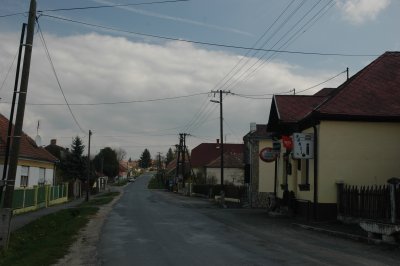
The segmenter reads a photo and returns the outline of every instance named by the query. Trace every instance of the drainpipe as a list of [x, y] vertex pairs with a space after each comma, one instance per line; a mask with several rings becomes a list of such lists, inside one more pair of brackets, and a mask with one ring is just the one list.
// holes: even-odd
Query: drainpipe
[[315, 125], [313, 125], [314, 137], [314, 197], [313, 199], [314, 203], [313, 207], [314, 215], [314, 220], [317, 220], [318, 216], [317, 214], [318, 206], [318, 152], [317, 154], [318, 148], [318, 144], [317, 129]]
[[253, 172], [253, 143], [250, 137], [249, 139], [250, 148], [249, 155], [249, 161], [250, 165], [249, 174], [249, 196], [250, 206], [253, 207], [252, 201], [252, 197], [253, 193], [252, 194], [253, 188], [253, 176], [252, 178]]

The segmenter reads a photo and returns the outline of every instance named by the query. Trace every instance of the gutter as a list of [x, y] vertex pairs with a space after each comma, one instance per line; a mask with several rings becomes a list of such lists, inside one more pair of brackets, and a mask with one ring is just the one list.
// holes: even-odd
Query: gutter
[[316, 125], [313, 125], [314, 137], [314, 191], [313, 202], [314, 202], [313, 206], [314, 216], [314, 220], [317, 220], [318, 216], [317, 214], [318, 212], [318, 145], [318, 134]]

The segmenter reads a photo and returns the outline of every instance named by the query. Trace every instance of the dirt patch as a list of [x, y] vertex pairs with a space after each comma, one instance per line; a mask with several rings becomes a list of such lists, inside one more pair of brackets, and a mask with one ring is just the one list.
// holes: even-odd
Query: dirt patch
[[97, 246], [99, 239], [101, 230], [105, 220], [108, 214], [112, 209], [113, 205], [119, 200], [123, 193], [123, 188], [116, 188], [115, 190], [121, 192], [118, 196], [113, 199], [113, 201], [106, 205], [100, 207], [99, 210], [94, 217], [91, 218], [86, 227], [81, 230], [78, 234], [77, 239], [73, 245], [69, 248], [68, 254], [61, 259], [54, 265], [58, 266], [83, 265], [87, 266], [90, 265], [99, 265], [98, 261]]

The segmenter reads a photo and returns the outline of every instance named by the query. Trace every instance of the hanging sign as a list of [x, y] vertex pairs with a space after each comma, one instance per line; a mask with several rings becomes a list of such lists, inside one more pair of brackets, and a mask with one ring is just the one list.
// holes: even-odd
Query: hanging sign
[[312, 159], [314, 156], [313, 152], [314, 150], [314, 138], [313, 134], [309, 133], [294, 133], [293, 136], [294, 141], [293, 154], [293, 158], [298, 159]]
[[293, 146], [293, 142], [291, 137], [289, 136], [282, 136], [282, 138], [283, 146], [288, 150], [292, 150]]
[[271, 147], [267, 147], [263, 149], [262, 149], [259, 154], [260, 159], [265, 162], [272, 162], [276, 160], [277, 155], [275, 151]]

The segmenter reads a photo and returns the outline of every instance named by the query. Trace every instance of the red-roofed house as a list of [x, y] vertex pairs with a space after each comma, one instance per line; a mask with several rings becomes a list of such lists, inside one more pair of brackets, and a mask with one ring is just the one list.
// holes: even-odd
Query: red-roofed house
[[275, 95], [272, 102], [268, 125], [268, 131], [276, 133], [276, 137], [290, 136], [294, 133], [311, 133], [313, 138], [313, 157], [309, 159], [293, 159], [294, 152], [283, 148], [277, 162], [277, 180], [274, 185], [277, 192], [276, 197], [283, 199], [285, 192], [292, 191], [297, 201], [297, 210], [301, 213], [313, 213], [315, 219], [335, 218], [337, 211], [337, 183], [344, 183], [350, 185], [381, 185], [386, 184], [387, 180], [400, 174], [400, 165], [397, 161], [400, 155], [400, 52], [387, 52], [367, 66], [336, 89], [324, 89], [314, 95], [307, 96], [293, 95]]
[[[40, 184], [47, 184], [54, 185], [55, 164], [58, 159], [43, 148], [37, 146], [33, 139], [24, 133], [23, 133], [21, 138], [20, 149], [17, 171], [15, 183], [15, 187], [29, 187]], [[0, 173], [3, 173], [7, 134], [9, 120], [0, 114]]]
[[[215, 169], [220, 166], [220, 144], [218, 140], [216, 143], [203, 143], [194, 148], [191, 152], [191, 165], [195, 174], [200, 178], [204, 178], [207, 183], [211, 183], [220, 184], [220, 172]], [[224, 143], [224, 184], [233, 183], [237, 183], [240, 181], [243, 185], [244, 175], [244, 167], [243, 158], [244, 144], [236, 144]]]

